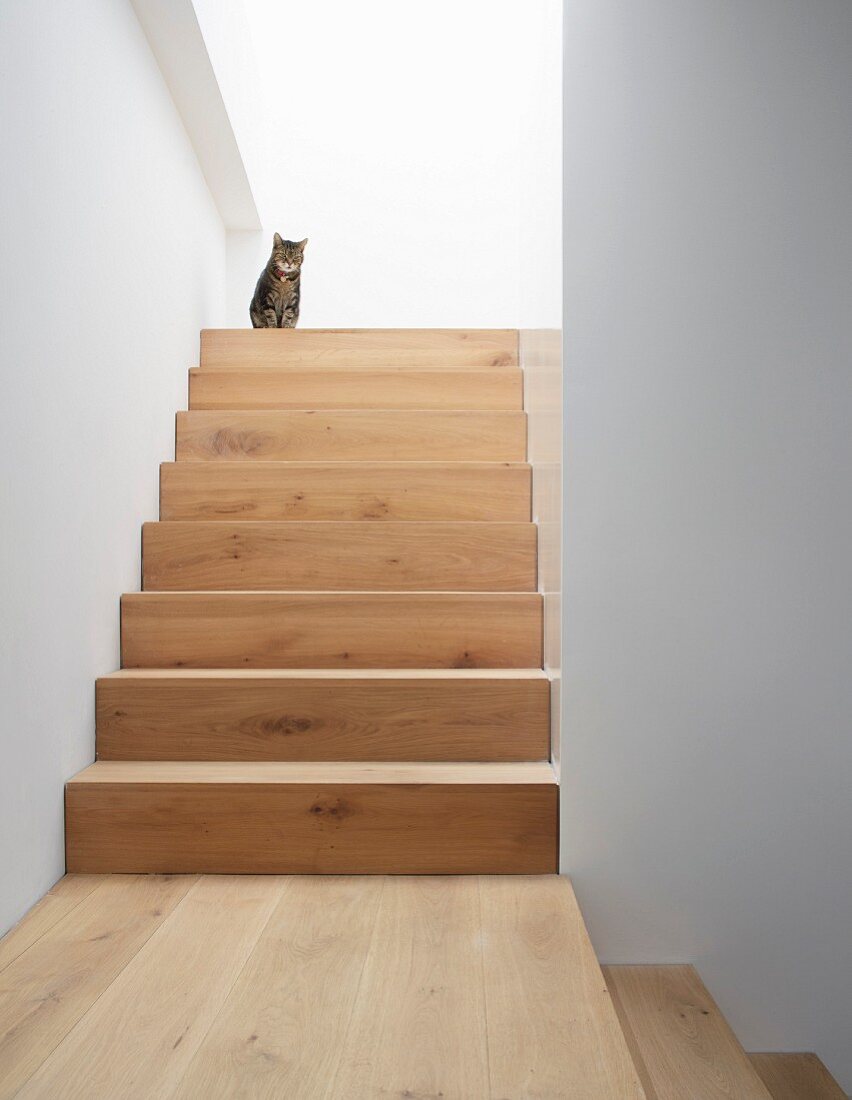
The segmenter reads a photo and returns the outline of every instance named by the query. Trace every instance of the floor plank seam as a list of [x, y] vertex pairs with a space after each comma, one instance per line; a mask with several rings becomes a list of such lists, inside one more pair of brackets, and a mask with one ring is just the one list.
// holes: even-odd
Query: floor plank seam
[[180, 1089], [184, 1080], [189, 1074], [201, 1052], [208, 1036], [219, 1019], [245, 970], [258, 948], [263, 937], [273, 917], [286, 897], [291, 882], [291, 878], [284, 878], [281, 884], [280, 896], [272, 907], [251, 949], [247, 954], [242, 965], [239, 969], [222, 1000], [217, 1010], [212, 1017], [208, 1026], [198, 1040], [195, 1052], [182, 1073], [177, 1080], [170, 1094], [174, 1096]]
[[[197, 888], [201, 879], [201, 875], [194, 875], [195, 880], [177, 904], [160, 924], [153, 928], [149, 935], [143, 940], [109, 982], [72, 1024], [29, 1075], [20, 1084], [13, 1095], [16, 1096], [28, 1086], [30, 1081], [49, 1061], [53, 1056], [71, 1037], [127, 968], [160, 930], [165, 927], [190, 894]], [[108, 885], [112, 876], [107, 876], [103, 883], [99, 884], [92, 893], [96, 892], [101, 886]], [[189, 877], [191, 876], [165, 876], [163, 877]], [[139, 874], [130, 877], [141, 877]]]
[[338, 1079], [342, 1057], [347, 1048], [350, 1034], [364, 983], [364, 977], [371, 954], [376, 935], [382, 903], [385, 892], [386, 881], [383, 877], [376, 904], [369, 941], [363, 959], [348, 1021], [339, 1046], [339, 1055], [333, 1078], [325, 1095], [327, 1100], [333, 1100], [338, 1094], [337, 1089]]
[[[37, 945], [48, 932], [55, 928], [74, 913], [77, 908], [101, 884], [95, 884], [88, 892], [81, 897], [64, 913], [60, 915], [51, 923], [46, 926], [36, 938], [21, 951], [12, 957], [0, 966], [0, 974], [10, 965], [27, 954], [31, 949]], [[16, 924], [11, 927], [0, 939], [0, 947], [3, 941], [12, 936], [34, 913], [39, 904], [51, 895], [51, 891], [63, 879], [59, 879], [49, 891], [32, 906], [27, 911]]]
[[483, 939], [484, 934], [482, 892], [482, 877], [477, 878], [477, 890], [479, 921], [479, 941], [478, 945], [480, 966], [480, 976], [482, 987], [485, 1022], [485, 1040], [489, 1093], [493, 1095], [492, 1063], [491, 1056], [488, 996], [488, 987], [485, 972], [485, 955]]

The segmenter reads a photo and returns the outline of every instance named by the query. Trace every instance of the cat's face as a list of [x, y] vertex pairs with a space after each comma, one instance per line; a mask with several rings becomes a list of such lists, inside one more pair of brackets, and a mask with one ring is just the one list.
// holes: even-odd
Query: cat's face
[[297, 242], [282, 239], [279, 233], [274, 234], [271, 262], [274, 269], [279, 278], [291, 276], [299, 271], [302, 264], [307, 239]]

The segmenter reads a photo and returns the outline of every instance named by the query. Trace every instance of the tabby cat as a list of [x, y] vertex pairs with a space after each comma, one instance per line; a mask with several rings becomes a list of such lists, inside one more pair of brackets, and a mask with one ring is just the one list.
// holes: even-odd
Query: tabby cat
[[250, 316], [254, 328], [295, 328], [298, 321], [300, 298], [300, 275], [307, 238], [297, 243], [284, 239], [276, 232], [274, 236], [271, 256], [258, 281], [250, 307]]

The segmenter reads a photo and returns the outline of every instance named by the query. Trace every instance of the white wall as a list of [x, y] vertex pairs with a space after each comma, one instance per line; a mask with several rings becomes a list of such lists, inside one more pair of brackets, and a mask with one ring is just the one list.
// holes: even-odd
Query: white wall
[[185, 405], [186, 368], [196, 361], [199, 327], [220, 322], [224, 283], [224, 231], [191, 147], [128, 0], [94, 0], [86, 4], [13, 0], [3, 5], [0, 52], [3, 172], [0, 199], [4, 227], [0, 330], [4, 421], [0, 444], [0, 484], [2, 617], [0, 631], [0, 933], [63, 873], [63, 781], [94, 758], [93, 689], [95, 676], [118, 667], [119, 593], [139, 588], [140, 522], [157, 516], [157, 463], [173, 455], [174, 410]]
[[852, 1087], [852, 644], [852, 309], [852, 6], [845, 0], [568, 0], [566, 7], [565, 245], [566, 435], [563, 798], [563, 850], [599, 952], [607, 961], [693, 960], [748, 1048], [816, 1050], [849, 1091]]
[[320, 0], [302, 4], [246, 0], [264, 96], [258, 108], [267, 142], [267, 177], [253, 182], [266, 229], [261, 240], [246, 234], [232, 237], [229, 259], [229, 323], [248, 326], [248, 304], [275, 230], [292, 239], [310, 238], [303, 271], [302, 327], [345, 326], [517, 326], [519, 322], [519, 247], [529, 211], [522, 211], [520, 193], [520, 91], [535, 75], [536, 57], [522, 28], [528, 16], [509, 0], [437, 0], [427, 5], [400, 4], [397, 0]]

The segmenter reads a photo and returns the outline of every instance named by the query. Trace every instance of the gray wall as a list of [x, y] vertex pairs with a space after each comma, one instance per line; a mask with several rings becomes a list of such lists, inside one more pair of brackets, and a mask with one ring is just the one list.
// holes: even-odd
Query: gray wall
[[563, 849], [599, 952], [606, 961], [693, 960], [748, 1048], [817, 1050], [848, 1090], [852, 1089], [852, 222], [852, 4], [845, 0], [567, 0], [565, 12], [565, 460]]
[[64, 873], [63, 782], [94, 758], [94, 679], [118, 666], [119, 595], [139, 587], [140, 523], [157, 516], [157, 463], [173, 456], [174, 412], [186, 403], [186, 368], [197, 360], [198, 328], [218, 321], [224, 292], [225, 233], [191, 146], [129, 0], [93, 0], [86, 2], [3, 0], [0, 35], [0, 146], [5, 164], [0, 189], [4, 258], [0, 271], [0, 359], [3, 419], [0, 447], [0, 934]]

